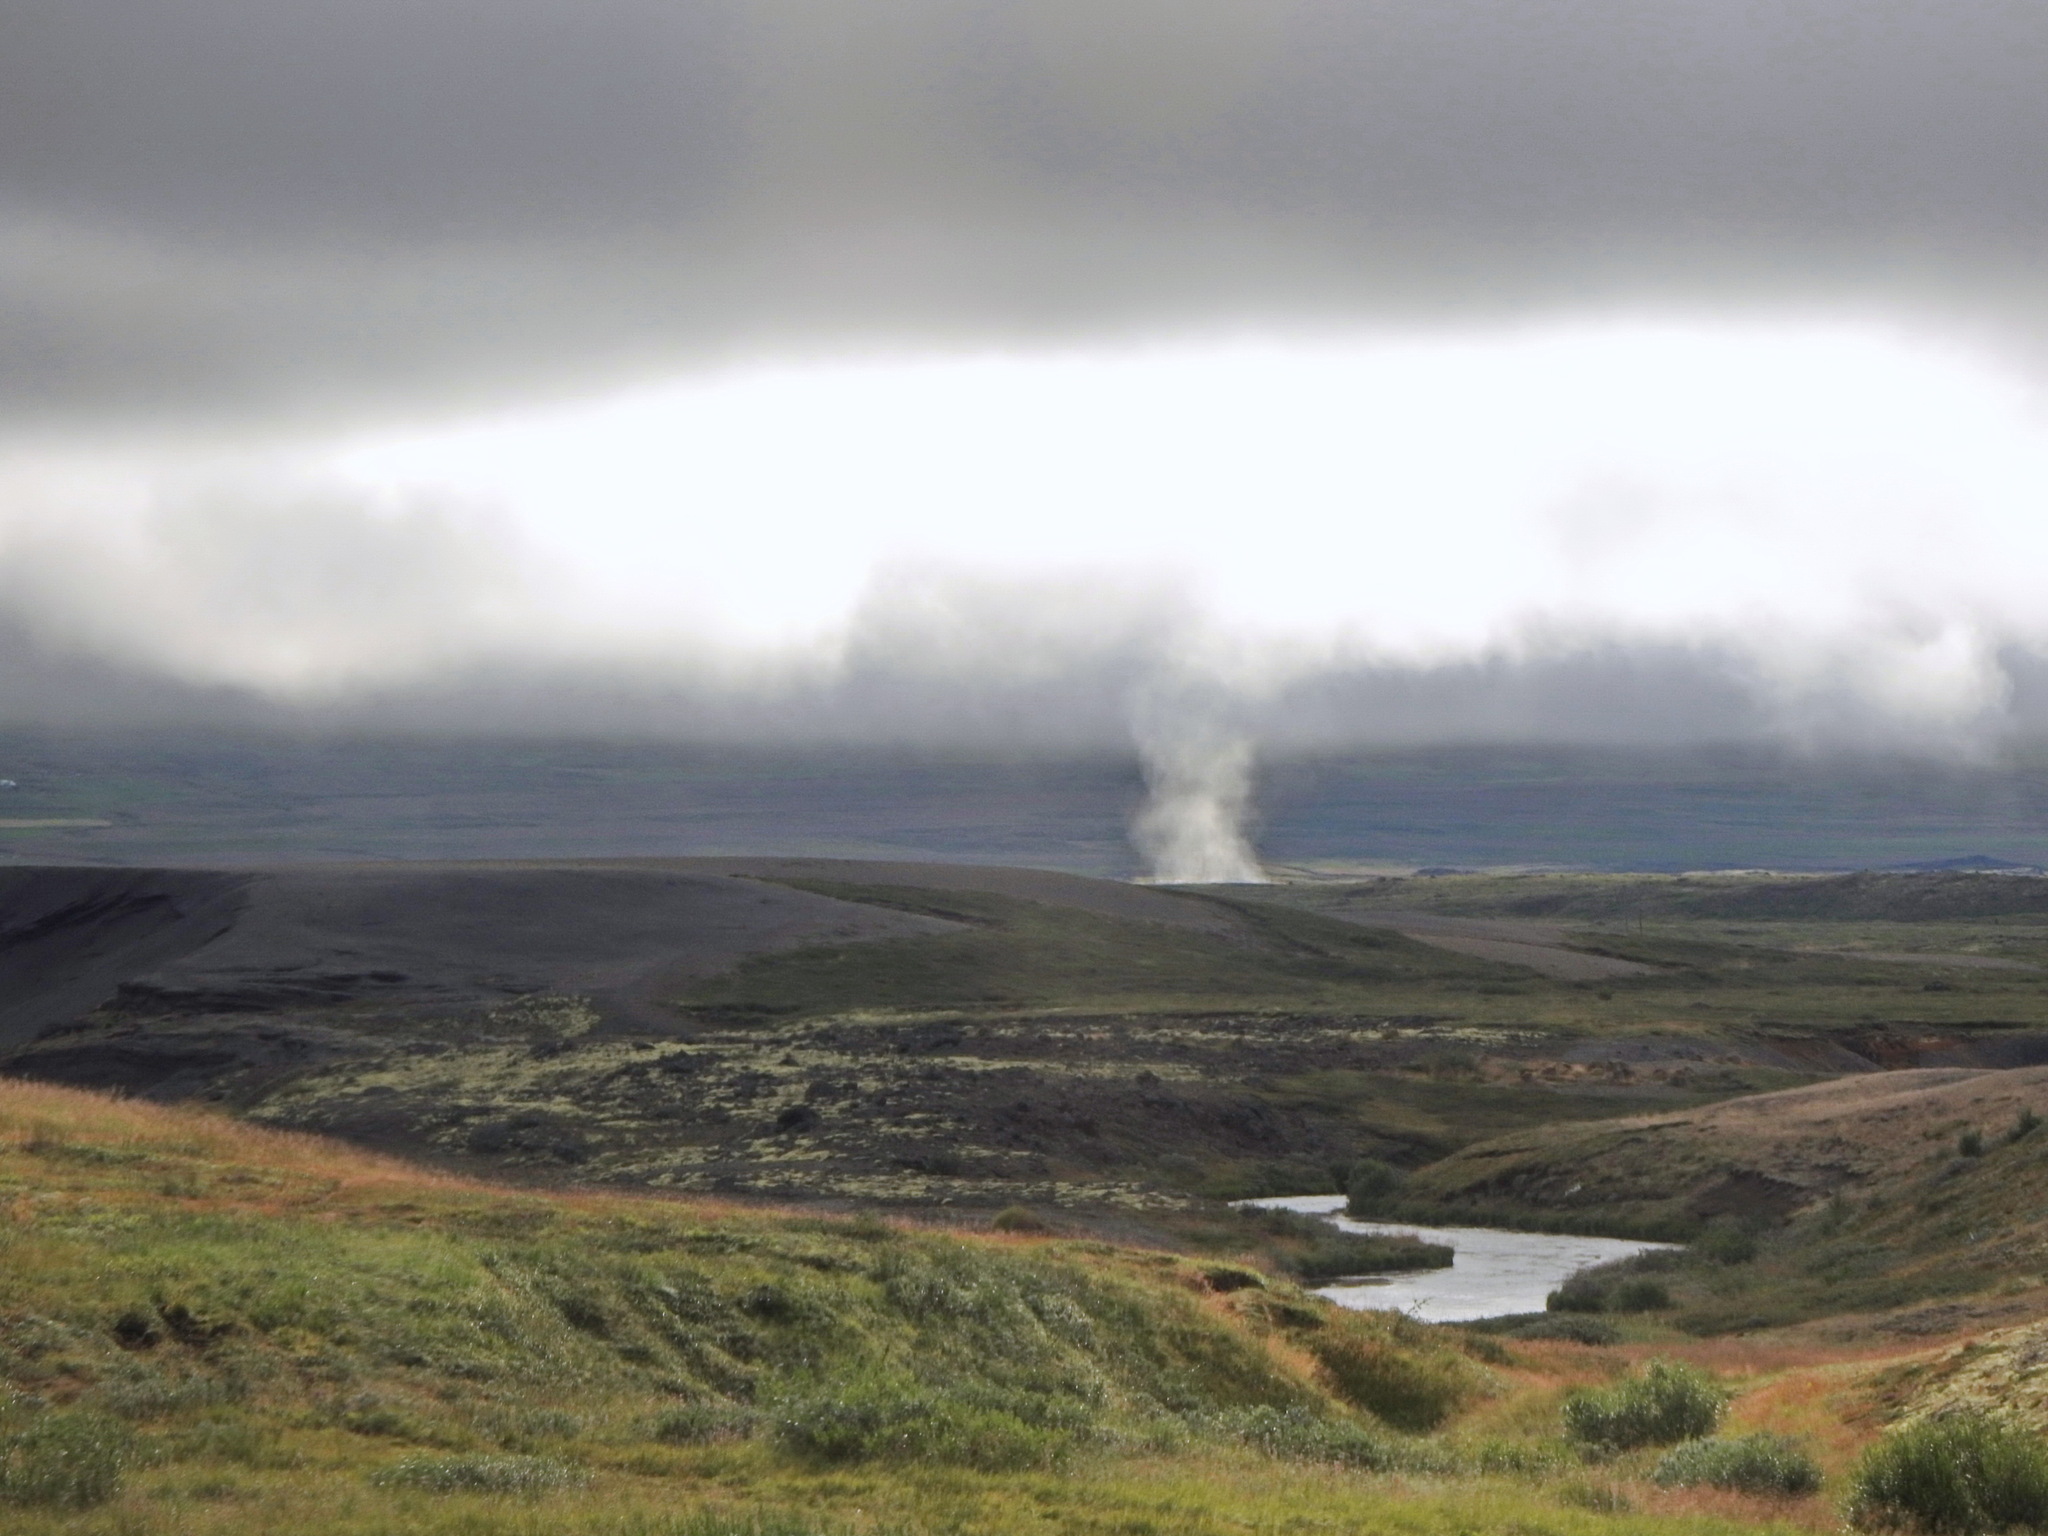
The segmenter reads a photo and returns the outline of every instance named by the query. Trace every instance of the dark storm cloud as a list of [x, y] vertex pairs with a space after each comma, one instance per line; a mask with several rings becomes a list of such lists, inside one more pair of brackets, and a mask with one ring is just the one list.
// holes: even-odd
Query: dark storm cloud
[[2041, 296], [2033, 265], [2048, 219], [2048, 10], [2029, 0], [1560, 0], [1032, 0], [589, 0], [573, 5], [514, 0], [9, 0], [0, 10], [0, 411], [22, 416], [402, 410], [439, 396], [579, 384], [746, 348], [1027, 336], [1242, 319], [1314, 323], [1556, 303], [1744, 298], [1913, 305], [2031, 324]]

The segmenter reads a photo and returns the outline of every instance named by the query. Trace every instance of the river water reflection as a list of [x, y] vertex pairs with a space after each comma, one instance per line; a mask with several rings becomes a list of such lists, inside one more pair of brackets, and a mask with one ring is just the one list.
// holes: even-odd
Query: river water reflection
[[1318, 1293], [1345, 1307], [1364, 1310], [1399, 1310], [1429, 1322], [1458, 1322], [1508, 1314], [1543, 1311], [1548, 1294], [1577, 1269], [1671, 1245], [1639, 1241], [1466, 1227], [1436, 1228], [1352, 1220], [1341, 1214], [1346, 1202], [1342, 1195], [1312, 1195], [1252, 1200], [1243, 1203], [1324, 1217], [1345, 1232], [1373, 1234], [1409, 1233], [1454, 1248], [1457, 1257], [1449, 1268], [1365, 1279], [1321, 1288]]

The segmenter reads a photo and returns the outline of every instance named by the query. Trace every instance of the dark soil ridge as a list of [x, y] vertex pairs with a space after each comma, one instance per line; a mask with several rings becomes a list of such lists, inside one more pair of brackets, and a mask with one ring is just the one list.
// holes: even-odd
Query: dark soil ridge
[[50, 1029], [102, 1008], [155, 1017], [281, 1012], [365, 1004], [385, 1008], [449, 1008], [542, 993], [590, 995], [607, 1021], [673, 1028], [658, 999], [683, 983], [720, 972], [750, 956], [811, 944], [909, 937], [952, 931], [947, 920], [794, 888], [780, 881], [861, 878], [936, 889], [985, 891], [1220, 935], [1236, 929], [1234, 914], [1198, 898], [1039, 870], [784, 859], [682, 859], [298, 866], [241, 871], [27, 867], [0, 872], [0, 1049], [17, 1049]]

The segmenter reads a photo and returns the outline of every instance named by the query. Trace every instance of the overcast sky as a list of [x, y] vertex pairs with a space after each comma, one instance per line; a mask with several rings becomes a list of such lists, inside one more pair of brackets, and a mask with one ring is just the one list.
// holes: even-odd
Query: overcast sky
[[1657, 741], [1750, 737], [1980, 753], [2048, 725], [2036, 657], [2048, 653], [2048, 8], [2029, 0], [861, 0], [0, 0], [0, 714], [64, 720], [295, 713], [362, 723], [1102, 747], [1183, 706], [1285, 748], [1494, 736]]

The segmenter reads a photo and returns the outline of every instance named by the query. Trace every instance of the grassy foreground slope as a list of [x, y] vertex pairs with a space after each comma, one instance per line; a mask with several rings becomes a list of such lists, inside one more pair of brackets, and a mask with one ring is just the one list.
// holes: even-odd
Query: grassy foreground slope
[[[1418, 1536], [1500, 1529], [1589, 1536], [1634, 1497], [1639, 1530], [1707, 1535], [1792, 1515], [1805, 1526], [1833, 1518], [1825, 1499], [1796, 1506], [1656, 1490], [1633, 1464], [1606, 1466], [1590, 1489], [1558, 1441], [1558, 1391], [1625, 1368], [1621, 1353], [1556, 1344], [1519, 1347], [1336, 1309], [1243, 1269], [1093, 1243], [977, 1237], [610, 1195], [512, 1192], [205, 1115], [0, 1080], [0, 1522], [10, 1532], [587, 1533], [788, 1536], [814, 1531], [1232, 1533], [1326, 1526]], [[123, 1477], [85, 1508], [8, 1500], [25, 1460], [55, 1446], [76, 1486], [98, 1453], [117, 1454]], [[1766, 1392], [1748, 1420], [1783, 1421]]]

